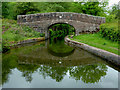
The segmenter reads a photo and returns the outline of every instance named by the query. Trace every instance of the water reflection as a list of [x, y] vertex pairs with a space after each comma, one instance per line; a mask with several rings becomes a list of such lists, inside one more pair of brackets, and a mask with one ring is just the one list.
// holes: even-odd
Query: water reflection
[[[42, 74], [42, 76], [45, 80], [48, 76], [49, 77], [57, 82], [61, 82], [65, 77], [65, 76], [69, 76], [69, 78], [71, 78], [75, 80], [80, 80], [84, 82], [85, 83], [95, 83], [100, 81], [102, 77], [105, 77], [108, 69], [105, 63], [99, 58], [85, 51], [76, 49], [71, 47], [71, 48], [64, 45], [63, 42], [57, 42], [56, 44], [52, 43], [48, 43], [50, 42], [48, 41], [44, 42], [41, 42], [34, 45], [27, 45], [17, 48], [11, 50], [10, 53], [3, 54], [2, 71], [2, 81], [3, 85], [8, 83], [10, 78], [9, 76], [12, 75], [13, 71], [15, 68], [21, 72], [22, 74], [23, 75], [20, 77], [24, 77], [27, 83], [28, 82], [31, 83], [34, 78], [37, 78], [32, 75], [37, 72], [40, 76], [38, 76], [39, 78]], [[58, 53], [56, 54], [51, 54], [50, 50], [49, 49], [53, 50], [54, 53]], [[65, 51], [59, 48], [61, 48], [64, 47]], [[62, 54], [62, 50], [63, 52], [63, 56]], [[68, 54], [64, 55], [66, 53]], [[53, 48], [55, 47], [56, 49]]]
[[58, 39], [51, 40], [51, 39], [48, 41], [49, 43], [47, 47], [48, 48], [48, 52], [54, 56], [63, 57], [70, 55], [74, 52], [75, 49], [65, 44], [64, 45], [64, 40], [56, 40]]
[[72, 68], [74, 67], [70, 68], [70, 76], [72, 77], [76, 80], [80, 80], [80, 78], [83, 82], [88, 83], [92, 83], [99, 82], [101, 78], [102, 77], [106, 75], [107, 69], [106, 65], [102, 64], [94, 64], [96, 65], [91, 65], [79, 66]]
[[58, 82], [60, 82], [64, 77], [68, 71], [69, 71], [70, 79], [71, 77], [74, 78], [76, 80], [81, 80], [86, 83], [92, 83], [99, 82], [100, 78], [106, 75], [107, 67], [103, 64], [97, 64], [93, 65], [89, 65], [81, 66], [65, 67], [57, 67], [51, 66], [53, 67], [47, 66], [43, 66], [39, 69], [41, 74], [42, 74], [45, 79], [46, 76], [50, 76], [53, 80], [54, 79]]

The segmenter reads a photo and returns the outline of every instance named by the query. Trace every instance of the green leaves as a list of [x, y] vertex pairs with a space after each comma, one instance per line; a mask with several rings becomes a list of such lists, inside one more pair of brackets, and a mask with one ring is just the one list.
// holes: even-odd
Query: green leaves
[[118, 27], [117, 23], [112, 24], [114, 23], [105, 23], [107, 24], [102, 24], [100, 27], [100, 32], [103, 37], [105, 37], [110, 40], [115, 41], [119, 41], [120, 35], [120, 33], [118, 31]]
[[29, 11], [29, 13], [33, 13], [35, 10], [36, 12], [40, 10], [36, 7], [38, 6], [35, 6], [35, 4], [31, 2], [18, 2], [16, 5], [16, 11], [18, 15], [20, 14], [24, 15], [28, 13]]
[[75, 34], [72, 32], [74, 32], [74, 28], [71, 26], [67, 24], [56, 24], [52, 26], [49, 28], [50, 33], [50, 37], [55, 38], [63, 38], [67, 35]]
[[43, 33], [38, 32], [26, 26], [21, 26], [17, 25], [16, 21], [7, 19], [3, 19], [2, 22], [3, 20], [2, 24], [3, 22], [2, 29], [3, 27], [3, 32], [4, 32], [2, 36], [3, 37], [2, 40], [6, 42], [4, 43], [3, 41], [3, 47], [6, 46], [8, 46], [15, 42], [20, 41], [26, 39], [32, 38], [43, 37], [46, 35]]
[[105, 14], [106, 9], [104, 8], [107, 6], [108, 2], [102, 2], [98, 1], [96, 2], [78, 2], [80, 3], [76, 2], [3, 2], [2, 9], [3, 9], [2, 12], [3, 10], [3, 15], [5, 18], [16, 19], [17, 19], [17, 15], [22, 15], [29, 14], [40, 13], [55, 12], [69, 12], [82, 13], [89, 14], [97, 16], [104, 16]]
[[107, 7], [105, 6], [109, 3], [105, 2], [104, 3], [102, 2], [96, 1], [98, 2], [86, 2], [74, 3], [72, 4], [74, 8], [74, 10], [72, 10], [73, 12], [82, 13], [93, 15], [98, 16], [103, 16], [105, 14], [105, 10], [107, 10], [103, 7]]
[[9, 13], [9, 7], [7, 2], [3, 2], [2, 5], [2, 14], [4, 18], [8, 18], [7, 17]]

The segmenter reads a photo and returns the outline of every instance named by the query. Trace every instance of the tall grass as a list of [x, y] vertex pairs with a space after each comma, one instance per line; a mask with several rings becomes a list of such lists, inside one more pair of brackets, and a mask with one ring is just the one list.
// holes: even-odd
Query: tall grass
[[44, 37], [45, 34], [43, 33], [38, 32], [26, 26], [22, 26], [18, 25], [16, 21], [15, 20], [3, 19], [2, 22], [2, 35], [3, 47], [6, 46], [8, 46], [12, 44], [13, 43], [15, 43], [19, 41], [28, 39], [33, 38]]

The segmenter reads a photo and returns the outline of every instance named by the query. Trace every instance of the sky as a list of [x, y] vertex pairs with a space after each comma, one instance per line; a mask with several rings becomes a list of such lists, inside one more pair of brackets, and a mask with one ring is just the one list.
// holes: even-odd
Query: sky
[[109, 0], [109, 7], [115, 4], [119, 4], [117, 3], [120, 2], [120, 0]]
[[[110, 7], [115, 4], [119, 4], [117, 3], [120, 2], [120, 0], [109, 0], [109, 4], [108, 7]], [[80, 0], [73, 0], [76, 1], [82, 1]], [[106, 1], [104, 0], [99, 0], [102, 1]]]

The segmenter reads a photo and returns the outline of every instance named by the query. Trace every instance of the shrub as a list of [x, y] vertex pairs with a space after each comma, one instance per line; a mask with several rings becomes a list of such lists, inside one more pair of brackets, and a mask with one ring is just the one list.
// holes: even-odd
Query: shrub
[[112, 14], [106, 16], [106, 21], [107, 23], [111, 22], [115, 22], [116, 21], [115, 16], [116, 15], [110, 15]]
[[16, 34], [14, 37], [14, 41], [16, 42], [20, 40], [21, 38], [21, 36]]
[[5, 52], [9, 50], [11, 48], [8, 46], [13, 45], [15, 45], [13, 44], [19, 42], [17, 41], [25, 40], [31, 38], [35, 38], [44, 37], [45, 35], [46, 34], [42, 33], [36, 31], [31, 28], [27, 27], [29, 26], [17, 25], [17, 24], [15, 20], [3, 19], [2, 20], [2, 33], [3, 31], [2, 36], [2, 42], [3, 40], [2, 44], [2, 48], [0, 48], [0, 52], [3, 51], [1, 52]]
[[[3, 53], [6, 52], [10, 50], [10, 48], [11, 47], [7, 46], [8, 45], [7, 40], [4, 40], [3, 38], [2, 43], [2, 51]], [[0, 50], [0, 52], [1, 52], [1, 51]]]
[[118, 31], [118, 24], [116, 23], [107, 23], [100, 25], [100, 33], [102, 36], [103, 37], [104, 37], [110, 40], [115, 41], [119, 41], [120, 37], [120, 33]]
[[27, 26], [23, 26], [22, 29], [23, 27], [23, 31], [28, 32], [32, 32], [32, 29]]
[[45, 33], [40, 33], [40, 37], [44, 37], [45, 35]]

